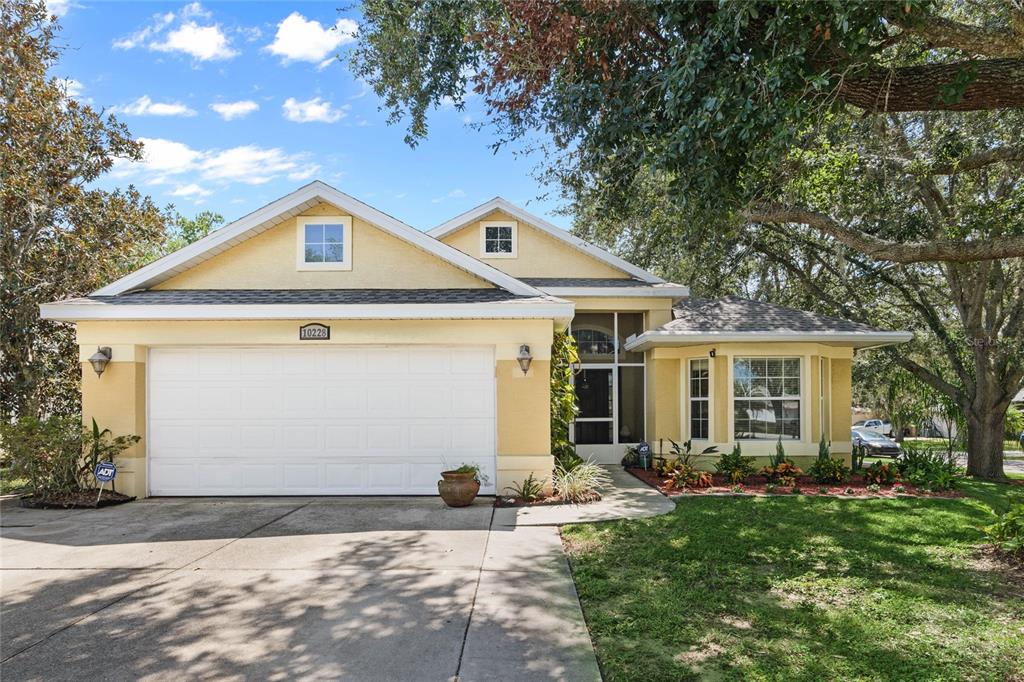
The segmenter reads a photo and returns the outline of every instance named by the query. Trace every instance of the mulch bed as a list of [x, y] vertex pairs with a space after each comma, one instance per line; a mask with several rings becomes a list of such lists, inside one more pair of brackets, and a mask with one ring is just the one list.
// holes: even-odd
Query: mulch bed
[[81, 491], [49, 494], [44, 497], [28, 496], [21, 498], [21, 506], [30, 508], [43, 509], [79, 509], [103, 507], [126, 503], [134, 500], [137, 498], [119, 493], [104, 489], [97, 504], [97, 489]]
[[587, 499], [581, 502], [570, 502], [556, 495], [547, 496], [530, 502], [525, 501], [521, 498], [504, 496], [496, 496], [494, 504], [495, 507], [527, 507], [546, 506], [576, 504], [585, 504], [600, 501], [601, 497], [596, 491], [592, 491]]
[[[798, 477], [796, 487], [800, 494], [811, 496], [844, 496], [892, 498], [902, 496], [949, 498], [959, 498], [964, 496], [963, 492], [957, 490], [929, 492], [907, 483], [900, 483], [905, 490], [896, 493], [891, 486], [883, 485], [877, 493], [867, 489], [868, 484], [860, 474], [853, 474], [848, 482], [841, 484], [821, 484], [816, 482], [809, 476]], [[628, 466], [626, 470], [635, 477], [657, 489], [666, 496], [722, 494], [793, 495], [794, 487], [777, 486], [770, 494], [766, 491], [767, 481], [761, 476], [749, 476], [742, 485], [742, 490], [738, 493], [733, 493], [732, 485], [725, 476], [714, 474], [712, 486], [707, 488], [691, 488], [679, 489], [667, 487], [667, 478], [659, 475], [654, 471]], [[827, 492], [821, 492], [821, 488], [827, 488]], [[853, 489], [848, 494], [847, 489]]]

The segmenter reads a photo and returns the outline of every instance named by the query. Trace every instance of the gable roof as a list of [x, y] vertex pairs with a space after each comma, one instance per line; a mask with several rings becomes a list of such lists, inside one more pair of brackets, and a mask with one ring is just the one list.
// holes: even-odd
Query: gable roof
[[532, 214], [500, 197], [496, 197], [428, 231], [427, 234], [436, 239], [440, 240], [495, 211], [500, 210], [536, 228], [554, 238], [566, 243], [585, 254], [644, 282], [661, 284], [664, 280], [612, 254], [573, 235], [538, 216]]
[[276, 226], [321, 202], [329, 203], [422, 250], [432, 254], [454, 266], [519, 296], [542, 296], [541, 292], [517, 279], [467, 255], [380, 211], [320, 181], [314, 181], [283, 197], [211, 233], [205, 237], [129, 274], [93, 292], [97, 296], [112, 296], [136, 289], [148, 288], [189, 269], [244, 241]]
[[909, 332], [881, 330], [865, 324], [734, 296], [713, 299], [692, 298], [677, 302], [673, 308], [673, 319], [658, 329], [630, 337], [624, 346], [628, 350], [645, 350], [650, 347], [722, 342], [770, 342], [793, 341], [843, 345], [859, 348], [875, 347], [910, 341], [913, 335]]

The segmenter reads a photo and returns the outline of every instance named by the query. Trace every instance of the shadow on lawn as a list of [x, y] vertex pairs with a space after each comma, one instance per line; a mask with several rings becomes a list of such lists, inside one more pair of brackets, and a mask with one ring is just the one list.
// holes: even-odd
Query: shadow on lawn
[[607, 679], [674, 680], [700, 676], [800, 680], [848, 678], [886, 679], [1003, 678], [1024, 666], [1024, 599], [1006, 588], [1001, 575], [972, 561], [971, 545], [981, 541], [978, 527], [987, 521], [982, 509], [968, 500], [831, 500], [811, 498], [714, 499], [682, 498], [675, 513], [665, 517], [567, 530], [565, 536], [583, 605]]

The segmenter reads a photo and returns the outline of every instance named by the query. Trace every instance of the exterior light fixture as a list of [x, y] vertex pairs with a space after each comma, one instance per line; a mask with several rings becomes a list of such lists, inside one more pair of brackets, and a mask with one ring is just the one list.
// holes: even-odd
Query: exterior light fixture
[[524, 376], [528, 373], [530, 367], [533, 359], [530, 351], [530, 347], [526, 344], [521, 345], [517, 356], [517, 360], [521, 369], [522, 369]]
[[713, 358], [716, 357], [716, 349], [712, 349], [709, 353], [709, 357]]
[[98, 377], [101, 376], [105, 369], [106, 365], [110, 362], [112, 355], [112, 351], [110, 347], [98, 347], [96, 352], [88, 359]]

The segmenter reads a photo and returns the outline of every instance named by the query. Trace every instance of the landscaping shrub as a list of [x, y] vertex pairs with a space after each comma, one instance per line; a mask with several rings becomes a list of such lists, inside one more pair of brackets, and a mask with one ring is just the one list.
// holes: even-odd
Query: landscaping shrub
[[1010, 501], [1010, 506], [1008, 510], [1002, 513], [990, 509], [991, 513], [996, 517], [996, 521], [983, 529], [986, 535], [993, 544], [1003, 551], [1024, 559], [1024, 499], [1015, 498]]
[[955, 456], [945, 452], [915, 448], [909, 445], [904, 445], [901, 453], [897, 458], [895, 464], [901, 475], [901, 479], [928, 490], [949, 490], [957, 487], [963, 475], [963, 471], [957, 464]]
[[540, 498], [543, 492], [544, 480], [537, 480], [532, 473], [528, 477], [521, 482], [513, 484], [504, 488], [512, 493], [512, 496], [527, 502], [531, 502]]
[[55, 416], [50, 418], [23, 417], [13, 422], [0, 422], [0, 443], [10, 463], [12, 477], [27, 479], [27, 490], [36, 496], [44, 497], [48, 494], [72, 492], [93, 488], [92, 472], [99, 461], [110, 460], [138, 441], [140, 437], [132, 435], [113, 437], [109, 429], [100, 429], [94, 420], [90, 429], [83, 429], [80, 418]]
[[898, 469], [893, 464], [876, 461], [869, 466], [864, 472], [865, 481], [869, 483], [891, 485], [900, 479], [900, 474]]
[[749, 476], [754, 474], [756, 470], [753, 457], [746, 457], [741, 454], [741, 448], [738, 442], [731, 452], [722, 454], [715, 466], [716, 472], [721, 475], [726, 476], [731, 483], [742, 483]]
[[829, 445], [823, 435], [819, 445], [818, 457], [809, 469], [808, 473], [819, 483], [840, 483], [848, 481], [850, 470], [843, 461], [831, 457]]
[[795, 465], [793, 461], [787, 457], [780, 437], [777, 443], [775, 454], [772, 457], [769, 465], [762, 468], [758, 473], [765, 477], [769, 483], [777, 485], [788, 486], [794, 485], [798, 476], [802, 475], [803, 471]]
[[706, 488], [712, 485], [712, 477], [710, 473], [699, 469], [689, 464], [685, 464], [681, 462], [677, 462], [674, 467], [668, 474], [667, 486], [678, 489], [690, 487], [693, 488]]
[[565, 467], [560, 464], [556, 464], [552, 480], [554, 490], [562, 499], [571, 502], [583, 502], [591, 500], [598, 485], [606, 481], [607, 475], [598, 464], [585, 460], [571, 467]]

